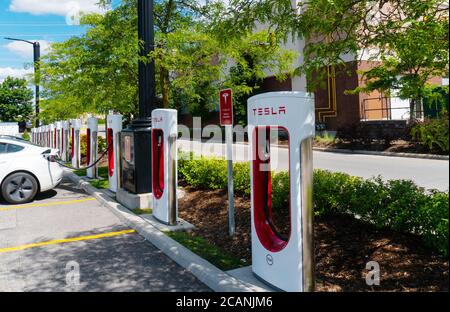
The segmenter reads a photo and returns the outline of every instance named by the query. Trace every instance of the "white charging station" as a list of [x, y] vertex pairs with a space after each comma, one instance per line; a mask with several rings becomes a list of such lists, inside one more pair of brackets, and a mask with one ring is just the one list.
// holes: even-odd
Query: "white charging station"
[[[251, 162], [251, 217], [252, 239], [252, 266], [253, 272], [258, 278], [280, 290], [292, 292], [314, 291], [314, 254], [312, 238], [313, 234], [312, 224], [313, 218], [312, 179], [313, 175], [312, 152], [312, 144], [315, 133], [314, 99], [310, 94], [303, 92], [274, 92], [254, 96], [248, 100], [248, 117], [249, 153], [252, 157]], [[290, 222], [288, 234], [282, 234], [272, 218], [272, 194], [271, 172], [275, 164], [274, 160], [277, 149], [271, 147], [275, 133], [277, 137], [279, 131], [287, 133], [289, 157], [289, 173], [290, 185], [289, 206]]]
[[50, 124], [49, 127], [50, 138], [49, 147], [51, 148], [55, 148], [55, 126], [54, 124]]
[[178, 134], [177, 121], [177, 110], [169, 109], [157, 109], [152, 111], [152, 168], [153, 216], [159, 221], [168, 225], [176, 225], [178, 221], [177, 176], [177, 138]]
[[61, 134], [60, 132], [61, 140], [61, 159], [65, 162], [69, 161], [69, 131], [70, 125], [68, 121], [62, 121]]
[[88, 167], [87, 172], [87, 177], [93, 179], [98, 177], [98, 167], [96, 166], [90, 167], [98, 160], [98, 119], [93, 117], [89, 117], [87, 121], [87, 134], [86, 138], [87, 142], [86, 166]]
[[40, 126], [38, 129], [38, 141], [40, 146], [43, 146], [44, 144], [44, 127]]
[[108, 166], [109, 188], [111, 192], [117, 192], [119, 186], [120, 156], [119, 150], [120, 146], [119, 141], [120, 133], [122, 130], [122, 115], [118, 114], [109, 114], [107, 117], [107, 143], [109, 148], [108, 153]]
[[47, 147], [52, 148], [52, 125], [48, 125], [46, 126], [47, 130]]
[[61, 121], [57, 121], [55, 124], [56, 138], [56, 146], [55, 148], [59, 150], [59, 154], [60, 156], [62, 155], [61, 142], [61, 137], [62, 123]]
[[71, 126], [71, 157], [72, 167], [77, 168], [81, 167], [80, 166], [80, 159], [81, 155], [80, 146], [81, 121], [78, 119], [74, 119], [69, 123], [71, 123], [70, 128]]
[[36, 129], [37, 145], [41, 145], [42, 141], [42, 128], [41, 126]]
[[45, 125], [43, 126], [44, 136], [44, 147], [48, 147], [48, 138], [49, 132], [48, 134], [49, 129], [47, 125]]

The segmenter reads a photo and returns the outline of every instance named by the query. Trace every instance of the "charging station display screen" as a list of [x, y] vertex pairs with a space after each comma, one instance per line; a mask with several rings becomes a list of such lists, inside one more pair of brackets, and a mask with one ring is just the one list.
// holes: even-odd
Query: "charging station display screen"
[[[274, 203], [272, 183], [271, 144], [271, 131], [275, 131], [278, 133], [281, 131], [288, 133], [285, 128], [279, 127], [259, 126], [254, 129], [253, 138], [255, 147], [253, 158], [253, 177], [254, 193], [253, 197], [254, 211], [254, 222], [257, 235], [262, 245], [268, 250], [272, 252], [279, 252], [287, 246], [291, 231], [291, 223], [290, 196], [282, 197], [287, 198], [287, 203], [280, 203], [279, 197], [275, 202], [283, 207], [277, 207], [277, 218], [275, 218], [273, 213]], [[280, 220], [285, 223], [278, 227], [275, 220]], [[284, 209], [284, 212], [278, 210]]]
[[164, 192], [164, 134], [163, 130], [159, 129], [152, 129], [152, 159], [153, 157], [152, 166], [152, 180], [153, 194], [155, 198], [160, 199]]

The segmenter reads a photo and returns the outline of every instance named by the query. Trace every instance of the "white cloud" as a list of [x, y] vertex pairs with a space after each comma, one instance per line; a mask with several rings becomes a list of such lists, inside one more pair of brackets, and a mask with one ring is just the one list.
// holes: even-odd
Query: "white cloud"
[[21, 69], [17, 68], [7, 67], [4, 68], [0, 67], [0, 82], [2, 82], [6, 77], [11, 76], [17, 78], [22, 78], [29, 74], [33, 73], [33, 69]]
[[29, 13], [35, 15], [41, 15], [50, 14], [64, 16], [71, 16], [80, 12], [89, 13], [103, 13], [105, 10], [97, 5], [98, 0], [12, 0], [9, 7], [10, 11], [24, 13]]
[[[5, 46], [9, 51], [19, 56], [24, 59], [26, 59], [32, 61], [33, 59], [33, 46], [30, 44], [25, 42], [19, 41], [12, 41], [6, 45]], [[50, 50], [51, 44], [49, 41], [43, 40], [37, 40], [40, 44], [41, 49], [41, 56], [47, 54]], [[35, 42], [36, 40], [30, 40], [31, 42]]]

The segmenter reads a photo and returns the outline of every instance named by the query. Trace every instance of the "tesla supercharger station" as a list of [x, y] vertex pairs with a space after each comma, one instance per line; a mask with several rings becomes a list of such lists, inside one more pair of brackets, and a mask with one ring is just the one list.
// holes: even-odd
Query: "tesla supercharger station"
[[41, 127], [38, 127], [37, 130], [37, 144], [40, 145], [41, 145]]
[[41, 147], [43, 144], [43, 127], [41, 126], [39, 127], [38, 128], [38, 143]]
[[69, 161], [69, 131], [70, 125], [68, 121], [62, 121], [61, 124], [61, 159], [66, 162]]
[[48, 130], [49, 136], [48, 147], [53, 148], [55, 148], [54, 141], [55, 129], [55, 125], [51, 124], [49, 126], [48, 124], [49, 132]]
[[178, 220], [177, 179], [177, 138], [178, 134], [177, 121], [177, 110], [169, 109], [157, 109], [152, 112], [152, 170], [153, 216], [162, 223], [170, 225], [176, 225]]
[[107, 116], [107, 144], [109, 149], [108, 152], [108, 169], [109, 185], [109, 189], [113, 192], [117, 192], [119, 185], [118, 180], [120, 168], [119, 167], [120, 162], [119, 143], [119, 137], [122, 130], [122, 115], [116, 114], [111, 114]]
[[59, 154], [60, 156], [62, 155], [61, 142], [62, 124], [62, 122], [61, 121], [57, 121], [55, 124], [56, 143], [56, 144], [55, 148], [59, 150]]
[[[315, 133], [314, 99], [309, 94], [302, 92], [275, 92], [254, 96], [248, 100], [248, 113], [249, 155], [252, 155], [251, 166], [251, 196], [252, 262], [253, 273], [262, 280], [280, 290], [293, 292], [314, 291], [314, 279], [312, 230], [313, 212], [312, 185], [313, 168], [312, 163], [312, 143]], [[289, 231], [282, 234], [272, 218], [272, 197], [271, 172], [276, 165], [276, 149], [271, 150], [271, 143], [275, 143], [273, 139], [274, 135], [278, 136], [279, 131], [287, 133], [289, 147], [289, 174], [290, 184], [289, 207], [290, 220]]]
[[71, 157], [72, 167], [77, 168], [81, 167], [80, 166], [80, 159], [81, 155], [80, 146], [81, 121], [77, 119], [73, 119], [72, 121], [71, 119]]
[[87, 177], [92, 179], [97, 178], [98, 174], [98, 170], [97, 166], [91, 167], [98, 159], [98, 119], [93, 117], [87, 119], [87, 134], [86, 138], [87, 142], [86, 166], [88, 166], [87, 173]]
[[47, 147], [53, 148], [52, 147], [52, 128], [51, 126], [53, 125], [49, 125], [45, 126], [47, 127]]
[[49, 128], [46, 124], [44, 127], [43, 125], [44, 131], [44, 147], [48, 147], [49, 141]]

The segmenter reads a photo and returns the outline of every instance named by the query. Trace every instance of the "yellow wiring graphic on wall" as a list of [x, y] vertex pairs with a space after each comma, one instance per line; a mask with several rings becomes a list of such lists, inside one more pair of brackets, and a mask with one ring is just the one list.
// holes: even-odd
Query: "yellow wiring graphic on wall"
[[335, 66], [331, 65], [327, 67], [327, 80], [328, 102], [328, 107], [324, 108], [318, 108], [315, 110], [319, 111], [319, 121], [322, 122], [327, 118], [337, 117], [338, 114], [337, 109], [337, 103], [336, 80], [336, 71]]

